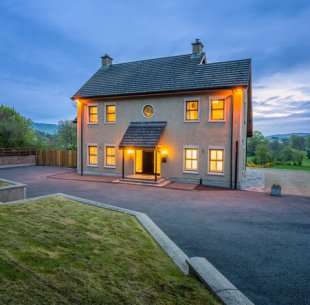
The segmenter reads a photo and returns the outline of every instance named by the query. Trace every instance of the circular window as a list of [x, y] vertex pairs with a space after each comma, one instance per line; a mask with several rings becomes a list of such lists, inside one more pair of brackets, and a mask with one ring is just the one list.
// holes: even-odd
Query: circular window
[[143, 109], [143, 113], [145, 117], [152, 117], [154, 113], [154, 109], [152, 105], [145, 105]]

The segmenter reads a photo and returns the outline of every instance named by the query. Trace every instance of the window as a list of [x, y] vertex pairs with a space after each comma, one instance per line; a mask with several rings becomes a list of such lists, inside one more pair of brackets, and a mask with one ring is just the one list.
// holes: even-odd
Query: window
[[224, 109], [225, 111], [225, 99], [211, 99], [210, 102], [210, 120], [213, 121], [224, 121], [225, 118], [224, 113], [225, 115]]
[[109, 104], [105, 105], [105, 122], [108, 123], [112, 123], [116, 122], [116, 105], [114, 104]]
[[185, 159], [184, 170], [187, 172], [197, 172], [198, 168], [198, 148], [185, 148]]
[[223, 174], [224, 170], [224, 149], [209, 149], [209, 173], [214, 173]]
[[146, 117], [152, 117], [154, 113], [154, 109], [152, 105], [145, 105], [143, 108], [143, 115]]
[[98, 163], [98, 147], [94, 145], [89, 145], [88, 148], [88, 165], [93, 166], [97, 165]]
[[185, 121], [198, 121], [199, 117], [199, 101], [197, 100], [186, 100], [185, 103]]
[[116, 162], [115, 161], [115, 145], [105, 145], [105, 167], [115, 167]]
[[93, 105], [89, 105], [88, 108], [88, 123], [94, 123], [92, 124], [98, 123], [98, 107]]

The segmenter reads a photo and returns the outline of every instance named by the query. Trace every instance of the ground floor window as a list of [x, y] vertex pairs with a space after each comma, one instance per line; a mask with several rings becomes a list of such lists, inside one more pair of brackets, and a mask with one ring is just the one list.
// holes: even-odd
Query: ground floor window
[[108, 167], [115, 167], [116, 163], [115, 159], [115, 145], [105, 145], [105, 166]]
[[185, 147], [187, 148], [184, 148], [184, 156], [185, 160], [184, 161], [184, 170], [187, 172], [197, 172], [198, 168], [198, 148], [189, 147]]
[[209, 172], [212, 173], [217, 173], [222, 174], [224, 171], [224, 149], [209, 149]]
[[95, 145], [88, 145], [88, 165], [98, 165], [98, 147]]

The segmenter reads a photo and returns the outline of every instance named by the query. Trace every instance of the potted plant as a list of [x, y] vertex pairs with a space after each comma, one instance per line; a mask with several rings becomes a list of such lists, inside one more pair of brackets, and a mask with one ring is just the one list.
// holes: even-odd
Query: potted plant
[[271, 194], [272, 196], [276, 196], [280, 197], [281, 195], [281, 186], [278, 184], [274, 183], [271, 188]]

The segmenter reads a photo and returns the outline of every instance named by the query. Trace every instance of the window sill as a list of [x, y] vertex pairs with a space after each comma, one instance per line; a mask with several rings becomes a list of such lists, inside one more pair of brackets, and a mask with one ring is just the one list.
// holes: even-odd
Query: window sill
[[200, 123], [200, 120], [184, 120], [184, 123]]
[[87, 164], [87, 167], [98, 167], [98, 165], [94, 164]]
[[227, 121], [225, 120], [210, 120], [207, 122], [212, 123], [224, 123]]
[[222, 173], [210, 172], [208, 172], [208, 175], [215, 176], [223, 176], [226, 174]]
[[112, 124], [116, 124], [116, 120], [115, 122], [104, 122], [104, 124], [108, 125]]
[[87, 125], [98, 125], [100, 123], [96, 122], [87, 122]]
[[200, 173], [197, 171], [183, 171], [183, 173], [188, 174], [193, 174], [197, 175]]
[[115, 166], [111, 166], [105, 165], [104, 168], [115, 169], [117, 167]]

